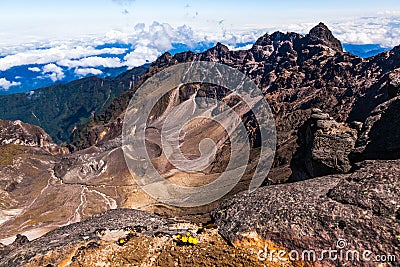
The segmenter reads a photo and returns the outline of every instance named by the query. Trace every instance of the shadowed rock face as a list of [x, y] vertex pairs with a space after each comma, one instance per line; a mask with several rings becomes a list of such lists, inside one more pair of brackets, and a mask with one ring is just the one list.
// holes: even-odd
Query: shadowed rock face
[[396, 97], [377, 106], [371, 113], [364, 125], [363, 130], [357, 142], [355, 151], [354, 151], [353, 156], [355, 160], [366, 159], [393, 159], [400, 158], [400, 97]]
[[393, 98], [397, 96], [400, 96], [400, 69], [397, 69], [390, 73], [389, 72], [387, 84], [388, 88], [388, 94], [390, 98]]
[[332, 33], [325, 24], [321, 23], [320, 23], [315, 27], [314, 27], [306, 37], [307, 38], [309, 39], [309, 44], [317, 44], [315, 45], [321, 44], [321, 42], [325, 45], [339, 52], [343, 52], [343, 49], [341, 43], [338, 39], [334, 37]]

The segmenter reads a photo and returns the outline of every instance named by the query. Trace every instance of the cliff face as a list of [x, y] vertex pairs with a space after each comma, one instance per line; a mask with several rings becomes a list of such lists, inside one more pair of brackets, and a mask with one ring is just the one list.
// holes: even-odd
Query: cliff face
[[298, 148], [292, 159], [291, 164], [292, 175], [290, 180], [295, 181], [304, 180], [325, 175], [337, 173], [346, 173], [350, 171], [352, 167], [349, 156], [354, 149], [358, 134], [357, 130], [344, 123], [338, 123], [328, 114], [323, 112], [319, 109], [313, 109], [311, 116], [298, 131]]
[[[319, 109], [313, 109], [310, 117], [298, 131], [298, 149], [291, 163], [293, 183], [262, 187], [252, 193], [240, 193], [225, 201], [212, 212], [212, 216], [219, 228], [220, 233], [230, 242], [240, 247], [244, 242], [255, 245], [266, 242], [270, 250], [280, 246], [285, 251], [314, 251], [318, 255], [328, 248], [347, 251], [354, 250], [359, 252], [371, 250], [371, 260], [352, 261], [351, 266], [376, 266], [376, 261], [381, 255], [392, 258], [384, 263], [388, 266], [397, 266], [400, 255], [399, 245], [400, 241], [399, 229], [400, 223], [400, 181], [399, 177], [400, 169], [399, 128], [400, 114], [399, 97], [392, 93], [393, 97], [378, 105], [367, 116], [365, 122], [339, 123]], [[330, 260], [326, 258], [310, 264], [314, 266], [345, 266], [347, 259]], [[391, 77], [386, 84], [393, 92], [398, 90], [397, 86], [393, 86], [393, 73], [384, 76]]]

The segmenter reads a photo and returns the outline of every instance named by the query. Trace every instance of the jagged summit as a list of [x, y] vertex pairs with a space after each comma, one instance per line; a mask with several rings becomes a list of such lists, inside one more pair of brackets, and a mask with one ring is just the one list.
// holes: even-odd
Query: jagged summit
[[332, 49], [339, 52], [343, 52], [343, 49], [341, 43], [332, 33], [329, 29], [324, 23], [320, 22], [319, 24], [312, 28], [308, 34], [304, 36], [300, 34], [293, 32], [284, 33], [277, 31], [271, 34], [267, 33], [259, 38], [255, 43], [253, 47], [273, 45], [275, 48], [279, 42], [280, 43], [287, 41], [292, 42], [299, 52], [306, 46], [313, 45], [323, 45]]
[[161, 66], [166, 64], [171, 60], [173, 56], [168, 52], [163, 53], [160, 57], [159, 57], [150, 65], [154, 66]]
[[224, 52], [228, 52], [229, 50], [229, 48], [225, 45], [219, 42], [217, 42], [217, 44], [213, 47], [208, 50], [211, 51]]
[[288, 41], [294, 42], [295, 40], [299, 40], [303, 37], [299, 34], [295, 33], [285, 33], [278, 31], [275, 32], [271, 34], [267, 33], [259, 38], [257, 40], [253, 46], [253, 48], [259, 46], [264, 46], [271, 45], [275, 44], [279, 42]]
[[[271, 34], [266, 34], [258, 38], [250, 50], [243, 50], [239, 53], [247, 53], [249, 57], [258, 62], [267, 61], [281, 63], [284, 61], [292, 61], [290, 62], [298, 61], [296, 64], [311, 58], [321, 52], [325, 51], [329, 54], [333, 51], [343, 53], [343, 49], [340, 41], [336, 38], [325, 24], [321, 22], [310, 30], [307, 35], [302, 35], [298, 33], [292, 32], [285, 33], [278, 31]], [[194, 60], [200, 60], [209, 61], [225, 59], [230, 57], [237, 51], [230, 51], [227, 46], [218, 41], [214, 46], [203, 52], [197, 54], [191, 51], [182, 52], [172, 55], [168, 52], [165, 53], [152, 63], [152, 67], [159, 68], [168, 65], [171, 60], [175, 60], [178, 62], [186, 62]]]
[[319, 44], [321, 43], [337, 51], [342, 52], [343, 52], [343, 49], [341, 43], [332, 33], [329, 29], [324, 23], [320, 22], [318, 25], [311, 29], [309, 33], [309, 34], [305, 37], [309, 39], [311, 45], [312, 44]]

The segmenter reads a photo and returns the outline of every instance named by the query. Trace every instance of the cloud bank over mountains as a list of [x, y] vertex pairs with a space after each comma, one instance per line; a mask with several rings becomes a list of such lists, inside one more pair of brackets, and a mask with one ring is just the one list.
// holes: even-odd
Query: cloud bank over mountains
[[11, 86], [17, 86], [21, 84], [20, 82], [11, 82], [4, 78], [0, 78], [0, 87], [4, 89], [4, 90], [8, 90]]
[[[17, 77], [15, 69], [22, 68], [27, 71], [29, 77], [50, 83], [65, 81], [90, 75], [107, 75], [107, 69], [139, 66], [154, 60], [163, 53], [167, 51], [174, 53], [190, 49], [196, 51], [203, 51], [218, 42], [222, 42], [232, 49], [248, 49], [256, 39], [267, 32], [271, 33], [278, 30], [283, 32], [290, 31], [302, 33], [306, 33], [319, 22], [314, 22], [283, 25], [276, 27], [250, 29], [242, 29], [235, 31], [228, 31], [223, 27], [208, 31], [197, 30], [185, 25], [174, 27], [166, 23], [153, 22], [150, 26], [143, 23], [137, 24], [128, 32], [114, 30], [107, 33], [103, 36], [90, 37], [76, 41], [58, 42], [50, 40], [44, 43], [34, 43], [13, 47], [0, 47], [0, 91], [20, 86], [25, 76]], [[350, 20], [338, 20], [326, 23], [337, 37], [344, 43], [359, 44], [378, 44], [384, 48], [390, 48], [400, 44], [400, 12], [388, 11], [369, 17], [361, 17]], [[36, 86], [40, 86], [45, 82], [39, 82]], [[123, 4], [127, 1], [117, 1]]]

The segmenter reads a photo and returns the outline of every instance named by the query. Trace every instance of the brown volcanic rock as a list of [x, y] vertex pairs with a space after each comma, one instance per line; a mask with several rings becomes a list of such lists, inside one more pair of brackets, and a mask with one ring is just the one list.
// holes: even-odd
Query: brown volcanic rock
[[[22, 235], [11, 245], [4, 247], [0, 247], [0, 266], [10, 267], [17, 266], [77, 266], [81, 267], [106, 266], [191, 266], [197, 267], [206, 266], [265, 266], [264, 262], [260, 261], [257, 255], [259, 246], [247, 246], [236, 248], [228, 244], [218, 233], [216, 229], [196, 224], [164, 219], [158, 216], [135, 210], [119, 209], [94, 216], [85, 221], [60, 228], [49, 233], [44, 236], [29, 242]], [[197, 245], [186, 245], [172, 237], [177, 234], [184, 235], [189, 232], [196, 237]], [[278, 267], [278, 264], [267, 264], [272, 267]], [[288, 263], [288, 267], [300, 265]], [[124, 243], [118, 243], [122, 238]]]
[[[51, 188], [53, 183], [58, 183], [52, 179], [52, 169], [55, 163], [62, 155], [68, 153], [67, 149], [60, 147], [53, 143], [49, 135], [42, 130], [41, 128], [18, 121], [0, 121], [0, 223], [1, 227], [0, 238], [3, 242], [5, 238], [15, 235], [20, 232], [33, 230], [44, 220], [48, 222], [56, 219], [58, 225], [63, 219], [59, 217], [52, 217], [50, 213], [43, 215], [44, 211], [49, 212], [49, 208], [54, 210], [59, 208], [57, 201], [66, 195], [49, 194], [46, 201], [42, 202], [41, 194]], [[36, 236], [44, 233], [39, 230], [30, 232], [31, 236]], [[73, 195], [73, 189], [69, 193]]]
[[336, 38], [333, 35], [326, 25], [321, 22], [317, 26], [310, 30], [309, 34], [305, 37], [309, 39], [309, 44], [320, 44], [322, 40], [323, 45], [325, 45], [339, 52], [343, 52], [343, 49], [340, 41]]
[[365, 161], [357, 164], [357, 170], [346, 178], [341, 180], [333, 189], [329, 191], [328, 196], [334, 200], [345, 205], [353, 205], [372, 212], [374, 215], [399, 220], [397, 213], [398, 214], [400, 210], [399, 199], [399, 186], [400, 180], [398, 176], [400, 172], [400, 164], [399, 160], [395, 160], [391, 161]]
[[[58, 251], [63, 257], [67, 258], [67, 253], [73, 253], [72, 246], [82, 244], [87, 240], [98, 241], [101, 232], [107, 230], [122, 230], [128, 227], [143, 232], [148, 235], [153, 235], [158, 229], [162, 232], [161, 227], [167, 227], [168, 221], [158, 216], [149, 214], [141, 211], [124, 209], [119, 209], [96, 215], [82, 222], [66, 226], [53, 231], [31, 242], [27, 242], [26, 237], [18, 236], [14, 243], [4, 249], [0, 262], [0, 266], [22, 266], [27, 264], [32, 257], [45, 258], [48, 253], [57, 254]], [[51, 259], [61, 265], [63, 259], [59, 256]], [[116, 237], [115, 241], [119, 240]]]
[[[365, 250], [370, 250], [376, 255], [395, 255], [399, 260], [400, 252], [400, 246], [399, 232], [400, 222], [398, 217], [400, 198], [400, 181], [398, 177], [400, 161], [369, 161], [361, 163], [356, 173], [327, 176], [289, 184], [270, 186], [261, 188], [252, 193], [241, 193], [223, 203], [212, 214], [221, 234], [228, 240], [234, 244], [239, 244], [245, 240], [258, 235], [263, 239], [284, 248], [288, 251], [293, 250], [301, 251], [306, 250], [314, 250], [318, 253], [329, 248], [336, 249], [336, 242], [340, 239], [344, 239], [348, 242], [344, 250], [356, 249], [361, 253]], [[346, 261], [325, 261], [322, 266], [345, 266]], [[361, 262], [353, 261], [351, 266], [376, 266], [374, 262]], [[392, 262], [389, 266], [396, 266], [396, 262]]]
[[396, 69], [388, 75], [388, 82], [387, 80], [388, 92], [389, 98], [393, 98], [397, 96], [400, 96], [400, 69]]

